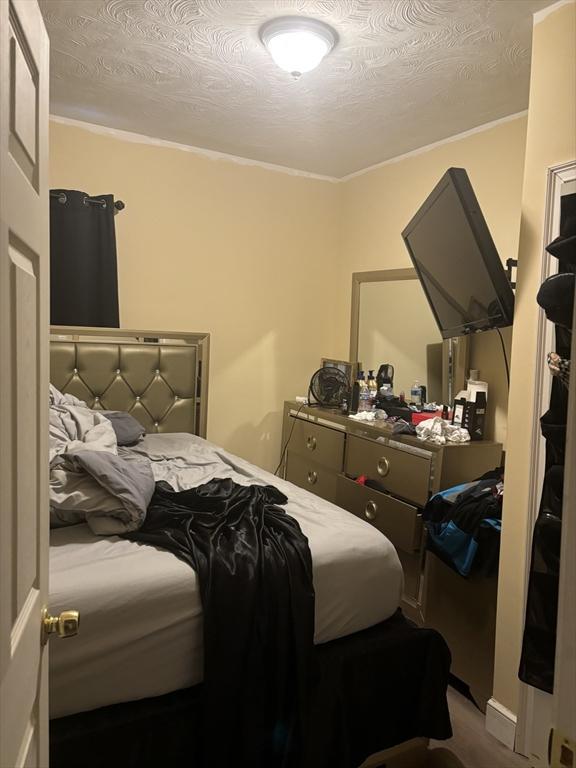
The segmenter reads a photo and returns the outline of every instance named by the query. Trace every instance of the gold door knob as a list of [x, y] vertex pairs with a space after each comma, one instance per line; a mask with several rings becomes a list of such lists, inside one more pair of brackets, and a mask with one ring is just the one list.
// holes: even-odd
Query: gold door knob
[[307, 439], [306, 446], [307, 444], [307, 449], [311, 451], [315, 450], [317, 443], [316, 438], [313, 436], [308, 436]]
[[63, 611], [57, 616], [50, 616], [45, 608], [43, 615], [42, 622], [43, 634], [46, 640], [50, 637], [49, 636], [56, 633], [61, 638], [65, 638], [75, 636], [79, 632], [80, 616], [78, 611], [72, 610]]
[[317, 482], [318, 476], [316, 472], [314, 471], [309, 471], [307, 476], [307, 480], [309, 484], [313, 485]]

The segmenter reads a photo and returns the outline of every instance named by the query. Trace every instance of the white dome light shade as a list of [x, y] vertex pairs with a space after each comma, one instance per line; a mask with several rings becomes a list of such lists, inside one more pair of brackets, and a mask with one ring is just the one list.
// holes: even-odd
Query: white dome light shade
[[277, 65], [282, 69], [297, 77], [316, 68], [334, 46], [337, 40], [336, 33], [327, 25], [316, 20], [303, 17], [283, 17], [269, 21], [261, 28], [260, 35], [262, 41]]

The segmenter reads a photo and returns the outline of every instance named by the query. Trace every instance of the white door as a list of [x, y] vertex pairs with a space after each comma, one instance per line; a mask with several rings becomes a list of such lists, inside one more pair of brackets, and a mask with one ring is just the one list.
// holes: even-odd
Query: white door
[[48, 766], [47, 650], [42, 637], [42, 613], [47, 601], [48, 515], [48, 399], [49, 223], [48, 158], [48, 100], [49, 42], [36, 0], [0, 0], [0, 767]]

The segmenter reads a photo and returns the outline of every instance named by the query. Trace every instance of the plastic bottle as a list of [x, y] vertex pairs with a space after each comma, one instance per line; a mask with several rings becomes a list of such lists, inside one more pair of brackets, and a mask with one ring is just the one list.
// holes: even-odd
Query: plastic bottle
[[415, 381], [411, 388], [410, 394], [411, 400], [412, 405], [421, 406], [422, 402], [422, 392], [418, 381]]
[[376, 380], [374, 376], [374, 370], [369, 370], [367, 385], [369, 390], [370, 404], [371, 408], [375, 407], [376, 402], [376, 398], [378, 393], [378, 389]]
[[368, 386], [365, 377], [364, 372], [360, 371], [358, 375], [359, 390], [359, 401], [358, 410], [359, 412], [371, 410], [370, 401], [370, 396]]

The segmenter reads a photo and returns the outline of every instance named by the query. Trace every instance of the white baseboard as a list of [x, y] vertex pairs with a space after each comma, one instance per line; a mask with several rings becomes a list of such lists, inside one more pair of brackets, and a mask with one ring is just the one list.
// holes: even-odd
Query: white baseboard
[[488, 732], [510, 749], [514, 751], [517, 719], [516, 715], [493, 698], [487, 702], [485, 727]]

